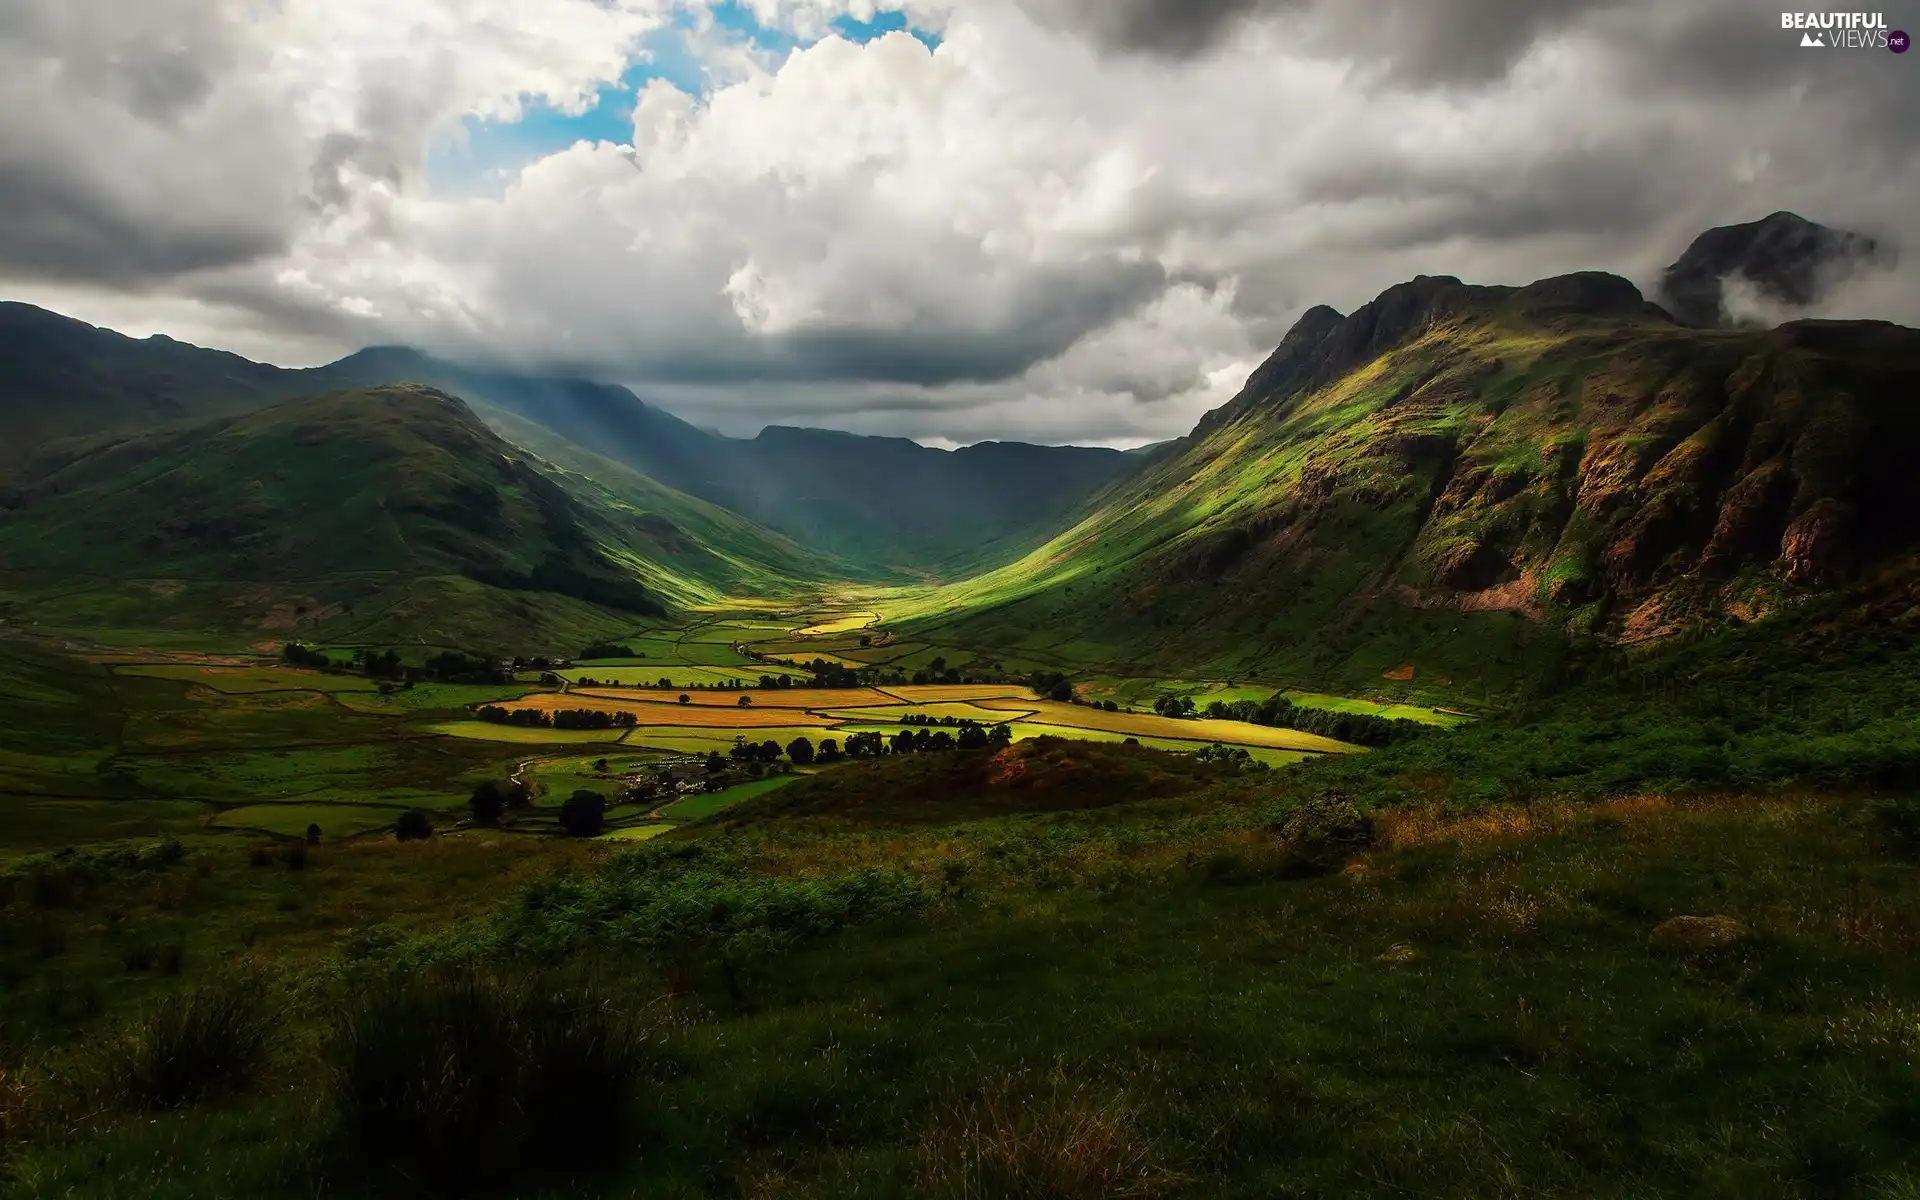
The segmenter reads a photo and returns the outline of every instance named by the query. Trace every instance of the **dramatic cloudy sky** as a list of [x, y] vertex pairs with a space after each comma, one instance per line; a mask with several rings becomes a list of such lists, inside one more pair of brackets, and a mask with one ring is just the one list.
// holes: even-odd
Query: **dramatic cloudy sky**
[[[319, 362], [365, 344], [396, 342], [613, 378], [697, 422], [742, 433], [774, 420], [963, 443], [993, 436], [1125, 445], [1176, 434], [1230, 394], [1303, 308], [1320, 301], [1348, 310], [1390, 283], [1423, 272], [1510, 283], [1583, 266], [1613, 269], [1646, 284], [1701, 228], [1783, 209], [1920, 244], [1920, 53], [1800, 49], [1774, 4], [1736, 0], [343, 0], [7, 0], [0, 4], [0, 292], [137, 334], [160, 332], [288, 364]], [[1915, 297], [1883, 282], [1845, 295], [1841, 306], [1920, 324]], [[1887, 20], [1920, 32], [1920, 1]]]

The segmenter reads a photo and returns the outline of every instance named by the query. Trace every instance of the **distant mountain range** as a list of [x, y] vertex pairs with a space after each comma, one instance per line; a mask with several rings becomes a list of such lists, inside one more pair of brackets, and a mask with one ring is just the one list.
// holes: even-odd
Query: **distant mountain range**
[[290, 371], [160, 337], [135, 340], [27, 305], [0, 302], [0, 471], [20, 465], [48, 441], [175, 420], [233, 414], [289, 398], [408, 382], [426, 383], [461, 397], [490, 422], [515, 418], [625, 465], [674, 490], [717, 504], [878, 576], [950, 568], [991, 546], [1042, 538], [1100, 486], [1132, 470], [1138, 459], [1107, 449], [987, 443], [948, 453], [906, 440], [783, 427], [768, 428], [753, 440], [721, 437], [645, 403], [624, 387], [574, 378], [519, 375], [470, 369], [403, 348], [371, 348], [322, 367]]

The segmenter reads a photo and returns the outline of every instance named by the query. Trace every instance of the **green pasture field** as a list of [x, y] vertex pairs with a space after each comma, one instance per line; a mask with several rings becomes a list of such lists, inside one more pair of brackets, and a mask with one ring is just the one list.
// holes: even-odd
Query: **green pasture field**
[[518, 699], [537, 689], [515, 684], [501, 685], [474, 684], [417, 683], [411, 688], [402, 688], [385, 695], [357, 691], [336, 695], [336, 700], [345, 707], [358, 712], [376, 715], [409, 715], [426, 711], [445, 711], [467, 709], [483, 704]]
[[622, 729], [596, 730], [572, 730], [518, 727], [475, 720], [436, 723], [425, 727], [433, 732], [452, 737], [520, 745], [553, 745], [583, 743], [613, 743], [622, 741], [629, 731]]
[[378, 683], [363, 677], [284, 667], [247, 667], [177, 664], [116, 664], [111, 669], [118, 676], [164, 679], [200, 684], [221, 692], [236, 694], [282, 691], [313, 691], [329, 693], [376, 692]]
[[662, 809], [660, 815], [679, 821], [696, 820], [724, 810], [742, 802], [786, 786], [804, 776], [790, 773], [766, 777], [730, 787], [720, 792], [684, 798]]
[[94, 842], [187, 835], [199, 829], [210, 812], [207, 806], [193, 802], [139, 799], [85, 799], [26, 795], [0, 795], [5, 817], [0, 820], [0, 861], [10, 856]]
[[674, 662], [656, 667], [648, 665], [596, 666], [584, 663], [556, 674], [574, 684], [583, 678], [591, 678], [612, 686], [653, 687], [661, 677], [669, 678], [675, 687], [689, 687], [699, 684], [712, 685], [736, 682], [747, 685], [757, 684], [761, 675], [782, 676], [799, 681], [811, 678], [806, 671], [774, 664], [751, 663], [732, 667], [699, 667]]
[[1132, 736], [1144, 747], [1192, 754], [1214, 744], [1229, 744], [1245, 750], [1254, 759], [1274, 767], [1289, 766], [1320, 756], [1309, 752], [1262, 746], [1129, 734], [1112, 731], [1067, 727], [1016, 720], [1009, 728], [1016, 741], [1039, 737], [1065, 737], [1077, 740], [1111, 743], [1122, 743]]
[[335, 803], [326, 804], [289, 803], [241, 806], [221, 812], [210, 823], [216, 827], [239, 830], [257, 830], [290, 837], [303, 837], [310, 824], [320, 826], [323, 839], [346, 837], [391, 828], [405, 807], [389, 807], [371, 804]]
[[615, 842], [637, 842], [649, 840], [676, 828], [675, 824], [651, 822], [642, 824], [617, 828], [601, 834], [597, 840]]
[[1453, 728], [1471, 721], [1469, 716], [1411, 704], [1362, 700], [1309, 692], [1287, 691], [1286, 698], [1297, 706], [1383, 717], [1389, 719], [1404, 719], [1443, 728]]

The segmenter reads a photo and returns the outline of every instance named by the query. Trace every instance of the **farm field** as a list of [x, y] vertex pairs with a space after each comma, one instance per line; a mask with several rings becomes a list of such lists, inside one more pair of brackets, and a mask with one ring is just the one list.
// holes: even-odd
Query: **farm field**
[[518, 727], [474, 720], [435, 723], [426, 727], [429, 731], [447, 736], [481, 741], [530, 746], [567, 744], [608, 743], [623, 741], [629, 731], [622, 729], [596, 730], [576, 730]]
[[[639, 703], [688, 707], [812, 709], [828, 706], [849, 707], [898, 703], [897, 698], [885, 691], [871, 688], [794, 688], [691, 691], [685, 692], [654, 689], [612, 690], [576, 687], [563, 696], [551, 696], [554, 706], [566, 707], [568, 698], [585, 696]], [[688, 696], [688, 705], [679, 704], [679, 695]], [[740, 704], [742, 697], [751, 702], [748, 706]]]
[[639, 842], [646, 841], [677, 828], [674, 824], [655, 822], [618, 828], [599, 835], [598, 840], [612, 842]]
[[[535, 776], [554, 796], [613, 787], [608, 778], [661, 755], [727, 755], [741, 738], [785, 745], [870, 732], [889, 737], [927, 722], [966, 721], [1006, 726], [1016, 740], [1053, 735], [1100, 742], [1137, 738], [1145, 745], [1190, 753], [1218, 740], [1275, 766], [1349, 746], [1293, 731], [1232, 722], [1176, 719], [1039, 700], [1025, 683], [908, 683], [913, 671], [965, 668], [977, 658], [964, 648], [893, 640], [876, 607], [809, 608], [803, 604], [717, 607], [680, 625], [651, 624], [609, 642], [633, 651], [632, 658], [584, 660], [561, 672], [563, 690], [540, 686], [536, 670], [505, 684], [416, 683], [386, 687], [364, 676], [288, 666], [261, 646], [91, 641], [75, 652], [29, 655], [32, 669], [0, 670], [0, 682], [16, 700], [67, 713], [57, 731], [0, 737], [0, 786], [19, 795], [1, 850], [167, 831], [298, 836], [317, 823], [327, 838], [379, 835], [406, 809], [423, 808], [456, 822], [475, 783], [511, 776], [531, 753], [543, 764], [575, 756], [570, 767], [535, 767]], [[477, 720], [482, 705], [545, 710], [586, 709], [634, 715], [635, 727], [589, 730], [520, 727]], [[1201, 698], [1265, 696], [1276, 687], [1088, 677], [1089, 698], [1128, 697], [1141, 708], [1163, 690], [1188, 689]], [[801, 661], [820, 659], [877, 672], [874, 686], [735, 688], [722, 685], [770, 674], [811, 681], [809, 671], [765, 661], [775, 651]], [[1461, 718], [1401, 705], [1292, 692], [1299, 704], [1454, 723]], [[710, 798], [679, 802], [676, 818], [708, 809]], [[609, 752], [617, 757], [609, 773], [593, 772], [591, 761]]]
[[830, 616], [818, 622], [792, 631], [792, 636], [797, 638], [826, 637], [866, 629], [878, 623], [880, 615], [869, 610]]
[[763, 675], [784, 676], [797, 681], [811, 679], [808, 673], [797, 668], [757, 662], [738, 667], [707, 667], [673, 663], [635, 665], [632, 660], [622, 659], [599, 664], [586, 663], [555, 673], [572, 684], [588, 679], [619, 687], [655, 687], [662, 678], [669, 679], [675, 688], [690, 689], [723, 685], [752, 685]]
[[698, 705], [677, 703], [671, 699], [648, 701], [589, 692], [540, 693], [498, 705], [511, 712], [533, 710], [546, 712], [576, 710], [634, 714], [641, 725], [660, 726], [704, 726], [745, 729], [781, 725], [824, 725], [830, 723], [800, 707]]
[[1414, 721], [1443, 728], [1452, 728], [1466, 723], [1472, 719], [1463, 714], [1415, 705], [1355, 699], [1309, 692], [1288, 691], [1284, 694], [1293, 704], [1304, 707]]
[[796, 773], [774, 776], [738, 785], [719, 792], [685, 798], [663, 808], [660, 815], [679, 821], [697, 820], [712, 815], [745, 801], [788, 785], [804, 777]]
[[1170, 718], [1149, 714], [1114, 712], [1050, 701], [988, 700], [981, 701], [983, 707], [1007, 711], [1031, 711], [1026, 722], [1065, 730], [1086, 729], [1122, 734], [1263, 747], [1278, 749], [1334, 753], [1351, 752], [1355, 747], [1323, 737], [1289, 729], [1253, 725], [1238, 721]]

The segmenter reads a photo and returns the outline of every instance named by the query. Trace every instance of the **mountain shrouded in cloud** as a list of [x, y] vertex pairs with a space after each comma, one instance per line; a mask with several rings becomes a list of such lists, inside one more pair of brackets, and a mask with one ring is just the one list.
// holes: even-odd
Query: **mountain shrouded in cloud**
[[[402, 343], [491, 365], [616, 379], [697, 424], [745, 434], [771, 423], [964, 442], [994, 438], [1132, 444], [1179, 434], [1222, 401], [1311, 304], [1350, 307], [1421, 271], [1513, 284], [1573, 269], [1610, 268], [1648, 287], [1698, 230], [1786, 208], [1899, 245], [1913, 243], [1920, 167], [1912, 124], [1887, 115], [1920, 109], [1920, 76], [1897, 55], [1815, 56], [1745, 3], [1382, 1], [1336, 6], [1311, 0], [1088, 4], [1085, 0], [752, 0], [426, 0], [400, 7], [363, 0], [160, 0], [131, 8], [102, 0], [23, 0], [0, 13], [0, 292], [132, 332], [154, 331], [283, 363], [321, 362], [364, 345]], [[1845, 315], [1920, 320], [1912, 284], [1894, 278]]]

